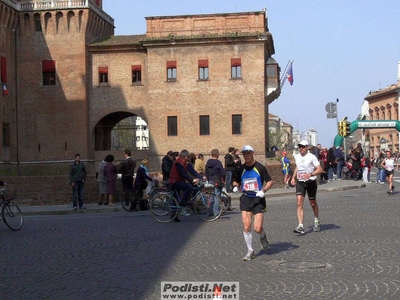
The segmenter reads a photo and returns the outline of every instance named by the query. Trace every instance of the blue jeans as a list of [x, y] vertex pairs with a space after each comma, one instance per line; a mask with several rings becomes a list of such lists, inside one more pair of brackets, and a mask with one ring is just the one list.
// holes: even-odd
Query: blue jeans
[[218, 198], [221, 194], [222, 192], [222, 188], [218, 187], [215, 187], [214, 191], [213, 204], [213, 209], [214, 215], [218, 215], [220, 211], [221, 207]]
[[337, 179], [341, 179], [342, 172], [343, 166], [343, 161], [338, 161], [337, 164], [337, 168], [336, 166], [337, 170], [336, 172], [337, 176]]
[[376, 182], [379, 182], [381, 178], [380, 170], [378, 169], [377, 168], [376, 177]]
[[229, 170], [225, 172], [225, 180], [226, 188], [227, 192], [232, 192], [231, 183], [232, 185], [232, 176], [233, 172], [231, 169], [229, 172]]
[[328, 175], [328, 180], [332, 180], [333, 178], [333, 167], [328, 167], [327, 174], [328, 174], [327, 177]]
[[184, 206], [188, 204], [190, 195], [193, 189], [193, 187], [191, 184], [184, 182], [178, 182], [180, 181], [176, 182], [172, 185], [172, 189], [179, 191], [177, 192], [182, 192], [182, 194], [180, 196], [180, 202], [179, 204]]
[[385, 169], [382, 169], [380, 172], [380, 181], [382, 182], [386, 182], [386, 174]]
[[73, 207], [76, 207], [78, 202], [80, 209], [83, 205], [83, 201], [84, 187], [84, 182], [82, 181], [76, 181], [74, 186], [72, 187], [73, 191]]

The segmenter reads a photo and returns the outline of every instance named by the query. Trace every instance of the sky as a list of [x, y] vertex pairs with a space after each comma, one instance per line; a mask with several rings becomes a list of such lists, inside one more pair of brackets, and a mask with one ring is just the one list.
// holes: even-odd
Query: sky
[[145, 1], [127, 0], [103, 0], [103, 10], [114, 19], [115, 35], [133, 35], [146, 33], [145, 17], [199, 14], [228, 13], [258, 11], [267, 8], [268, 28], [274, 39], [275, 53], [272, 57], [277, 61], [283, 72], [288, 62], [293, 60], [293, 86], [286, 82], [283, 87], [281, 95], [269, 107], [270, 113], [279, 116], [283, 121], [292, 125], [294, 129], [304, 132], [312, 128], [318, 132], [318, 142], [327, 147], [331, 146], [337, 133], [336, 118], [327, 119], [326, 103], [339, 101], [337, 107], [339, 121], [346, 116], [349, 121], [354, 121], [361, 112], [361, 105], [370, 91], [375, 91], [397, 83], [398, 78], [398, 63], [400, 59], [400, 0], [265, 0], [227, 0], [223, 1], [213, 0], [168, 0], [149, 0]]

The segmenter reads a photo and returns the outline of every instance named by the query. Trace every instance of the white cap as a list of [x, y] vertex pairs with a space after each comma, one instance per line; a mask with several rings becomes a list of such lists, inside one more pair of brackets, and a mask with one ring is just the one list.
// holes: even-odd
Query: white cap
[[248, 145], [244, 145], [241, 151], [241, 152], [248, 151], [254, 152], [254, 150], [252, 146]]
[[308, 146], [309, 145], [308, 142], [309, 141], [303, 140], [297, 145], [300, 146]]

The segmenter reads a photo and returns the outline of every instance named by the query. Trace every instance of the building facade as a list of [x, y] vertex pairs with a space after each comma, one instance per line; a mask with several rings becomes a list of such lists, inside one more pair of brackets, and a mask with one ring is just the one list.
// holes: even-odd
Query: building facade
[[[379, 123], [380, 120], [389, 120], [400, 121], [399, 110], [399, 106], [400, 84], [396, 83], [386, 88], [371, 92], [365, 97], [365, 101], [367, 101], [369, 106], [369, 114], [367, 119], [376, 121]], [[369, 129], [365, 132], [366, 140], [369, 144], [369, 151], [370, 157], [376, 156], [376, 154], [389, 148], [393, 151], [399, 151], [399, 131], [395, 128], [376, 128], [372, 129]]]
[[[3, 109], [2, 149], [0, 156], [5, 172], [34, 175], [65, 172], [65, 165], [78, 153], [93, 167], [108, 153], [113, 153], [117, 158], [122, 158], [121, 143], [114, 141], [116, 128], [130, 118], [142, 120], [141, 124], [125, 127], [131, 131], [134, 158], [150, 158], [150, 169], [158, 171], [160, 159], [170, 150], [178, 151], [185, 148], [196, 153], [209, 153], [211, 149], [218, 148], [223, 153], [231, 146], [240, 147], [244, 144], [252, 144], [260, 158], [265, 158], [268, 147], [268, 105], [279, 96], [279, 66], [271, 57], [275, 52], [272, 36], [268, 29], [265, 11], [241, 13], [156, 17], [146, 17], [147, 30], [145, 34], [128, 36], [114, 36], [114, 21], [102, 8], [102, 0], [23, 1], [0, 0], [0, 12], [3, 34], [7, 38], [1, 42], [2, 81], [6, 86], [8, 94], [0, 97]], [[143, 136], [138, 127], [146, 128], [146, 145], [136, 143], [138, 135]]]

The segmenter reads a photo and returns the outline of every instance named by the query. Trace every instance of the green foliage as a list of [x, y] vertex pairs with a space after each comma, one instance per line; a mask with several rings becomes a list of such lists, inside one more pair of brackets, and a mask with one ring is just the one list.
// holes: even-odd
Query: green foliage
[[286, 130], [282, 129], [279, 129], [275, 130], [269, 130], [269, 144], [271, 148], [274, 144], [280, 150], [284, 149], [288, 142], [287, 137], [288, 139], [288, 134]]

